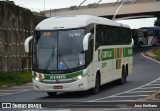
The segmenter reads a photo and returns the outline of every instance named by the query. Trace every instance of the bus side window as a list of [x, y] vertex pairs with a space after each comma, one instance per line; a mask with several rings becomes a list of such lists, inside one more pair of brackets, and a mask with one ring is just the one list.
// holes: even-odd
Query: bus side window
[[89, 40], [88, 49], [86, 52], [86, 65], [90, 64], [93, 59], [93, 51], [94, 45], [94, 41], [93, 36], [95, 35], [92, 34]]
[[147, 38], [148, 36], [148, 35], [147, 31], [144, 31], [144, 38]]
[[93, 59], [93, 55], [94, 43], [94, 25], [88, 25], [86, 28], [86, 32], [89, 33], [91, 33], [91, 35], [89, 39], [88, 48], [87, 52], [86, 50], [85, 53], [85, 60], [86, 64], [84, 65], [88, 66], [88, 64], [90, 64]]
[[94, 42], [93, 38], [91, 36], [91, 40], [89, 42], [90, 56], [90, 61], [93, 60], [93, 54]]
[[95, 50], [97, 50], [99, 46], [101, 46], [105, 45], [105, 26], [103, 25], [97, 25], [96, 28], [96, 37]]

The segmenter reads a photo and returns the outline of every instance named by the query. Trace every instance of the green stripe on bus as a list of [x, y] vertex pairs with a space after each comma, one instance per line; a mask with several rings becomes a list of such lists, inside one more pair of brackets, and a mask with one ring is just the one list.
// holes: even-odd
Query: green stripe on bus
[[123, 48], [124, 52], [123, 50], [123, 57], [128, 57], [133, 55], [133, 49], [130, 47], [126, 48]]
[[114, 59], [114, 49], [112, 48], [108, 49], [99, 49], [98, 52], [98, 60], [100, 61], [107, 60]]
[[125, 57], [129, 57], [133, 55], [132, 47], [129, 47], [125, 48], [121, 48], [123, 49], [119, 48], [115, 48], [103, 49], [98, 49], [98, 61], [101, 61], [113, 59]]
[[73, 72], [74, 73], [60, 74], [44, 74], [44, 79], [49, 80], [63, 79], [68, 79], [76, 77], [84, 73], [83, 72], [81, 69], [81, 71]]

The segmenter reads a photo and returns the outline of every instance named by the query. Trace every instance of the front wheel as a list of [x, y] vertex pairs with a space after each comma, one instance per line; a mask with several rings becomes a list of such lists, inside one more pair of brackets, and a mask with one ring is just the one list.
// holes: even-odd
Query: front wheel
[[126, 70], [123, 66], [122, 71], [122, 76], [118, 81], [119, 84], [123, 84], [126, 83], [126, 77], [127, 79]]
[[47, 92], [48, 96], [53, 97], [55, 97], [57, 93], [58, 92]]
[[100, 86], [100, 76], [101, 75], [97, 74], [95, 80], [95, 87], [91, 89], [91, 93], [93, 94], [97, 94], [99, 92]]

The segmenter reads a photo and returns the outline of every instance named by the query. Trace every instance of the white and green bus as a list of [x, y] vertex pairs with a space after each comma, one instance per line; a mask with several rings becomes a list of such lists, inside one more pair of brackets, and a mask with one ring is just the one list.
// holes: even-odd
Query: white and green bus
[[25, 51], [29, 53], [29, 41], [32, 40], [32, 71], [33, 89], [36, 91], [42, 91], [47, 92], [49, 96], [54, 96], [58, 92], [64, 92], [81, 91], [90, 90], [94, 94], [98, 93], [101, 85], [117, 80], [121, 84], [125, 83], [127, 76], [132, 73], [132, 62], [133, 64], [132, 55], [132, 47], [131, 32], [129, 26], [112, 21], [105, 18], [87, 15], [78, 15], [74, 16], [60, 16], [48, 18], [39, 23], [35, 29], [34, 35], [29, 37], [25, 41]]

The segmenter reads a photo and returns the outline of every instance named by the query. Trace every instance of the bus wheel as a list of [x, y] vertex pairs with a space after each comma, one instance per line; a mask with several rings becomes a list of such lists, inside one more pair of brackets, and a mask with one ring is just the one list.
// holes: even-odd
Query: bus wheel
[[126, 66], [126, 77], [127, 77], [129, 72], [128, 71], [128, 63]]
[[140, 47], [138, 48], [142, 48], [143, 43], [141, 41], [138, 46]]
[[47, 92], [48, 96], [53, 97], [55, 97], [57, 93], [58, 92]]
[[91, 89], [91, 93], [93, 94], [97, 94], [99, 92], [100, 86], [100, 75], [98, 73], [96, 76], [95, 83], [95, 87]]
[[122, 76], [118, 81], [119, 84], [123, 84], [126, 83], [126, 79], [127, 75], [126, 74], [126, 70], [124, 66], [122, 69]]

